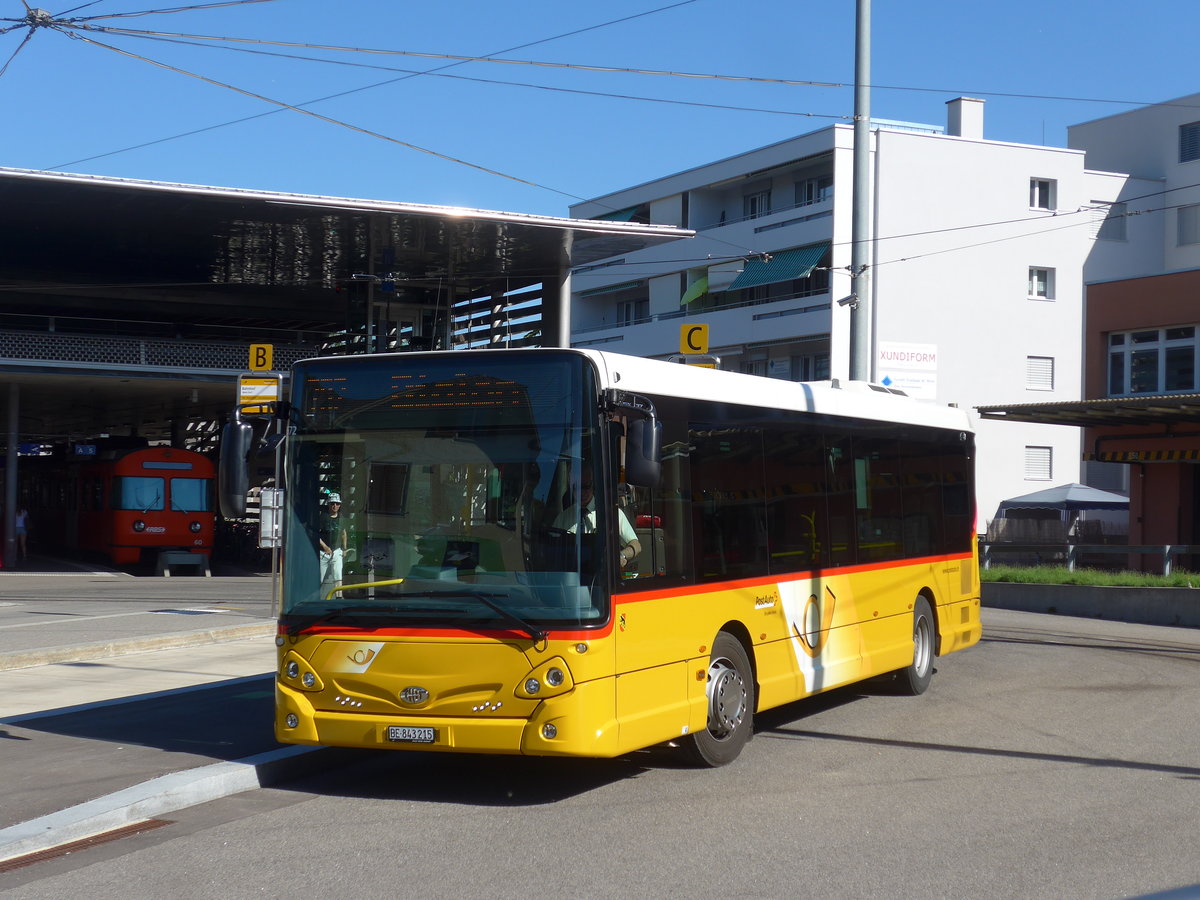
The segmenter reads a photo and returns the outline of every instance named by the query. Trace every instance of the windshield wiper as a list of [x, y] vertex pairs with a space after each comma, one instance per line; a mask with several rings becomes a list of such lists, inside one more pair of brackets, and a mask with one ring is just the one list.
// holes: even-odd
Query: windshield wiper
[[330, 610], [295, 621], [286, 625], [287, 633], [293, 635], [315, 626], [327, 623], [346, 616], [353, 616], [380, 612], [397, 614], [406, 611], [396, 605], [371, 605], [353, 606]]
[[[547, 634], [535, 625], [520, 617], [497, 601], [497, 596], [478, 592], [464, 591], [429, 591], [420, 591], [418, 595], [433, 598], [463, 598], [476, 600], [495, 612], [505, 621], [526, 634], [537, 644], [547, 639]], [[409, 593], [404, 596], [416, 596], [416, 593]]]

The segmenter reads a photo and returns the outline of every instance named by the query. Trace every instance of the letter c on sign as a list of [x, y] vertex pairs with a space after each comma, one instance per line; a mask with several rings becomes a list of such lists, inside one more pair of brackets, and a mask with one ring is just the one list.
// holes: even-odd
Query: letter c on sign
[[704, 354], [708, 352], [708, 324], [683, 324], [681, 328], [681, 335], [680, 352], [686, 354]]

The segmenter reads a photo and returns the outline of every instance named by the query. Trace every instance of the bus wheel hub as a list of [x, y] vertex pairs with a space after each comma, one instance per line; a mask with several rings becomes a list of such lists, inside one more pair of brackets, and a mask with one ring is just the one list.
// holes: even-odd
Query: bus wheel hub
[[745, 716], [747, 699], [746, 685], [737, 670], [725, 658], [712, 661], [709, 669], [707, 691], [709, 710], [709, 730], [715, 737], [722, 738], [727, 736], [735, 730]]

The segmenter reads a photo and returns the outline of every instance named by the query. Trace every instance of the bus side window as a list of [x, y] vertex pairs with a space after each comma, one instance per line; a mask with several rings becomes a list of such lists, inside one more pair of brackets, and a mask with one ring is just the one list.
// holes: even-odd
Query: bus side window
[[903, 483], [904, 553], [906, 557], [924, 556], [943, 552], [944, 536], [942, 529], [940, 460], [937, 445], [933, 440], [906, 433], [900, 443], [900, 465]]
[[824, 453], [829, 536], [827, 557], [829, 565], [837, 566], [853, 564], [856, 560], [856, 545], [854, 529], [855, 511], [853, 456], [851, 450], [851, 440], [849, 436], [826, 436]]
[[860, 437], [856, 435], [853, 444], [854, 452], [858, 550], [857, 562], [882, 561], [903, 558], [902, 527], [903, 517], [898, 443], [894, 438], [874, 434]]
[[821, 435], [810, 430], [774, 430], [766, 433], [764, 462], [770, 566], [771, 574], [803, 571], [820, 567], [828, 562], [829, 542], [826, 503], [826, 485], [823, 462], [824, 450]]
[[728, 426], [693, 426], [691, 441], [692, 512], [697, 578], [702, 581], [737, 579], [768, 575], [766, 512], [763, 481], [763, 446], [761, 429], [751, 427]]

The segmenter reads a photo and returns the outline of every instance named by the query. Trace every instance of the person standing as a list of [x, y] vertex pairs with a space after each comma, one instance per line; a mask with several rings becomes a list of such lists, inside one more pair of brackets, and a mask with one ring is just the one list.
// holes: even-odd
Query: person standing
[[20, 507], [17, 512], [15, 518], [15, 534], [17, 545], [17, 555], [20, 560], [26, 560], [28, 556], [28, 548], [29, 514], [26, 508]]
[[344, 520], [341, 516], [342, 504], [340, 494], [331, 492], [327, 497], [325, 509], [322, 513], [318, 537], [320, 556], [321, 595], [323, 599], [332, 590], [342, 585], [344, 556], [347, 545], [347, 537]]

